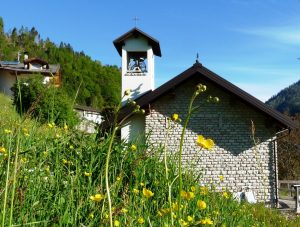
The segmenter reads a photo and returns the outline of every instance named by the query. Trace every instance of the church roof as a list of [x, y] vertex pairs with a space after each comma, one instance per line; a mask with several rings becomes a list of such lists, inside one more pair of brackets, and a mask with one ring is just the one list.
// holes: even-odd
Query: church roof
[[[189, 79], [194, 76], [202, 77], [212, 82], [218, 86], [222, 89], [233, 95], [243, 102], [253, 107], [264, 114], [270, 117], [276, 122], [282, 126], [288, 128], [293, 129], [297, 127], [297, 123], [287, 116], [277, 111], [259, 100], [231, 83], [205, 67], [197, 61], [193, 66], [167, 82], [156, 89], [148, 92], [135, 100], [137, 104], [141, 106], [141, 108], [146, 108], [152, 103], [163, 95], [170, 91], [181, 84]], [[132, 115], [132, 107], [124, 106], [121, 111], [119, 118], [120, 120], [127, 116]]]
[[122, 53], [122, 46], [124, 45], [124, 41], [132, 37], [137, 37], [141, 36], [147, 39], [148, 42], [151, 47], [152, 45], [153, 52], [155, 55], [161, 57], [161, 53], [159, 41], [155, 39], [146, 33], [135, 27], [129, 31], [113, 41], [115, 47], [120, 55], [121, 57]]

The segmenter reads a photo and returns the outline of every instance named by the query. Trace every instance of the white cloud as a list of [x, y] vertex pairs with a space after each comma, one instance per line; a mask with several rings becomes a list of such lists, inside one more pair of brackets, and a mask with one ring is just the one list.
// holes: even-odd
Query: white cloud
[[242, 33], [247, 34], [264, 37], [265, 38], [273, 40], [287, 44], [300, 45], [300, 28], [299, 24], [295, 24], [297, 25], [278, 26], [270, 27], [260, 27], [256, 28], [240, 29], [234, 29], [234, 30]]

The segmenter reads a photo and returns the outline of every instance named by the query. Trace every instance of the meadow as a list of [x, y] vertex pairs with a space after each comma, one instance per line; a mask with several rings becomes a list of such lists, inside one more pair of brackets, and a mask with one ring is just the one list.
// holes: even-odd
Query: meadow
[[276, 210], [265, 208], [264, 204], [258, 204], [252, 205], [244, 202], [239, 203], [233, 199], [231, 193], [224, 188], [221, 192], [216, 190], [214, 185], [198, 185], [201, 173], [182, 170], [180, 183], [176, 156], [165, 156], [164, 147], [157, 149], [146, 143], [126, 143], [119, 140], [112, 132], [101, 136], [94, 134], [86, 134], [70, 128], [66, 125], [59, 127], [53, 123], [41, 124], [37, 121], [26, 117], [20, 117], [15, 111], [10, 99], [0, 94], [0, 226], [141, 226], [249, 226], [300, 226], [300, 219], [288, 220]]

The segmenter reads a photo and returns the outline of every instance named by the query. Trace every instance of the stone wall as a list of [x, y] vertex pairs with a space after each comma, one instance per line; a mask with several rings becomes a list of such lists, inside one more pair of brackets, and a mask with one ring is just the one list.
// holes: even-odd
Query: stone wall
[[[184, 140], [183, 157], [183, 161], [186, 168], [193, 168], [202, 175], [200, 184], [214, 184], [219, 191], [224, 187], [233, 192], [246, 191], [248, 190], [254, 192], [255, 196], [258, 201], [274, 202], [276, 191], [274, 149], [275, 144], [273, 141], [276, 132], [265, 115], [217, 86], [207, 81], [203, 81], [198, 78], [193, 78], [151, 104], [150, 111], [145, 120], [146, 126], [146, 132], [149, 136], [149, 140], [155, 147], [165, 143], [168, 124], [167, 118], [174, 113], [178, 113], [183, 122], [179, 123], [172, 123], [167, 142], [168, 151], [175, 155], [178, 151], [180, 138], [183, 124], [187, 111], [189, 102], [196, 85], [200, 82], [207, 85], [207, 92], [197, 98], [194, 105], [198, 105], [201, 107], [199, 111], [193, 114], [187, 129]], [[203, 134], [205, 138], [211, 138], [215, 141], [216, 145], [212, 151], [205, 150], [196, 145], [197, 135]], [[206, 103], [207, 95], [217, 96], [221, 99], [218, 104]], [[255, 126], [255, 137], [258, 142], [255, 146], [251, 130], [251, 120]], [[219, 177], [222, 175], [224, 179], [223, 183]]]

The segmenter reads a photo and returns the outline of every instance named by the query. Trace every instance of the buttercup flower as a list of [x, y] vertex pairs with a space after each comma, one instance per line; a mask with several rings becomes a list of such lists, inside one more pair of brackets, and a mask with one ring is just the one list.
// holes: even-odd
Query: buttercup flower
[[7, 134], [11, 134], [12, 132], [12, 130], [6, 129], [4, 129], [4, 133]]
[[129, 96], [131, 92], [131, 89], [128, 89], [124, 91], [124, 95], [127, 96]]
[[177, 121], [179, 119], [179, 115], [175, 113], [174, 113], [171, 118], [173, 121]]
[[88, 177], [92, 176], [92, 172], [84, 172], [84, 175]]
[[5, 154], [6, 153], [6, 149], [4, 147], [0, 147], [0, 153]]
[[137, 195], [138, 193], [139, 195], [139, 190], [134, 188], [133, 191], [133, 193]]
[[226, 191], [224, 192], [223, 192], [222, 196], [226, 199], [230, 198], [230, 196]]
[[211, 150], [215, 144], [213, 140], [211, 139], [206, 139], [202, 136], [204, 135], [198, 135], [197, 142], [196, 140], [197, 145], [198, 145], [206, 149]]
[[195, 186], [191, 186], [191, 191], [194, 192], [196, 191], [196, 187]]
[[188, 222], [192, 222], [194, 218], [191, 216], [189, 214], [187, 218]]
[[149, 198], [153, 196], [154, 194], [152, 191], [145, 188], [143, 188], [143, 195], [147, 198]]
[[186, 227], [184, 226], [188, 226], [188, 223], [182, 219], [180, 219], [179, 222], [180, 225]]
[[134, 144], [132, 144], [131, 147], [131, 151], [136, 151], [137, 150], [137, 146]]
[[98, 202], [104, 199], [105, 196], [102, 194], [95, 194], [94, 196], [90, 196], [90, 199], [95, 202]]
[[117, 220], [114, 221], [114, 226], [116, 227], [120, 226], [120, 222]]
[[144, 224], [145, 221], [144, 218], [140, 217], [139, 216], [138, 220], [137, 220], [139, 224]]
[[220, 181], [224, 181], [224, 179], [223, 175], [220, 175], [219, 177]]
[[207, 205], [206, 205], [205, 201], [199, 200], [197, 202], [197, 207], [201, 210], [202, 210], [206, 209]]
[[121, 211], [123, 213], [127, 213], [129, 211], [125, 208], [122, 208]]
[[199, 224], [206, 225], [213, 225], [213, 221], [209, 218], [207, 217], [205, 218], [201, 220], [200, 220]]

